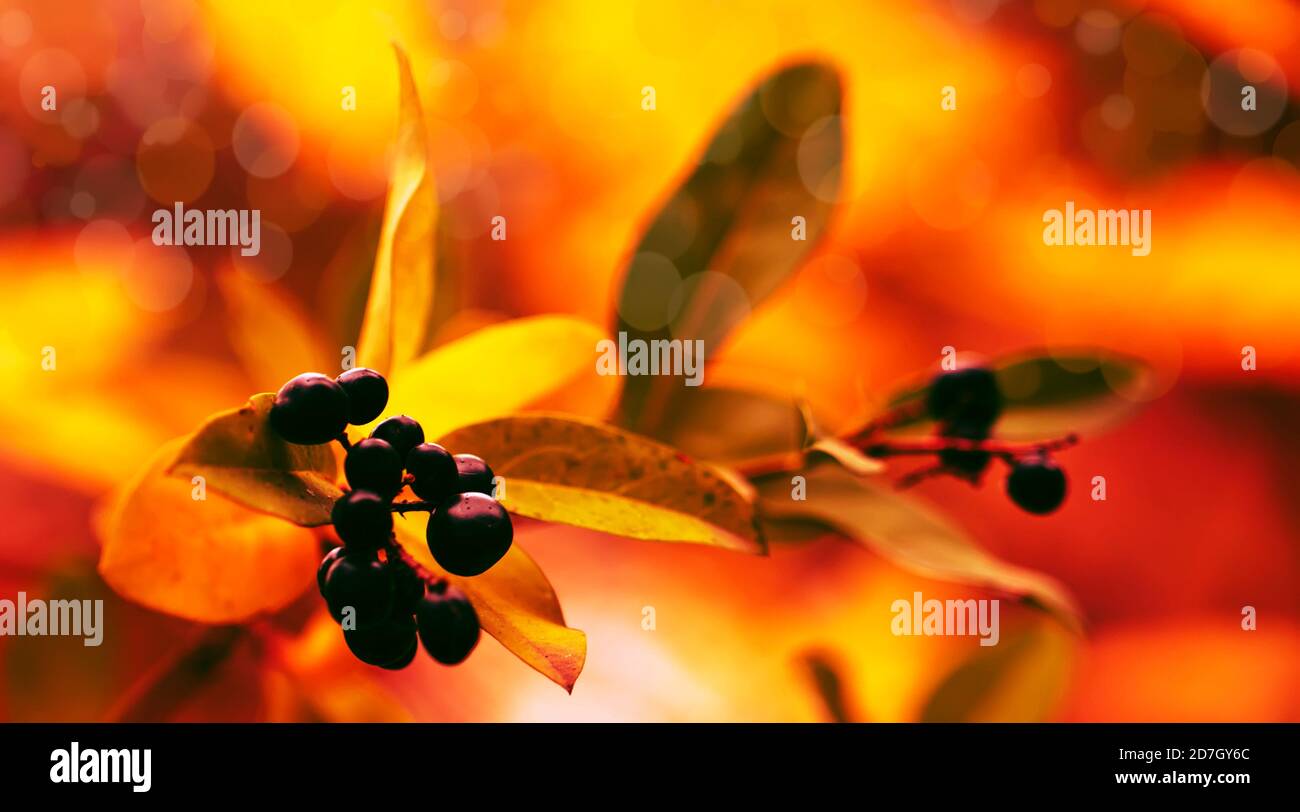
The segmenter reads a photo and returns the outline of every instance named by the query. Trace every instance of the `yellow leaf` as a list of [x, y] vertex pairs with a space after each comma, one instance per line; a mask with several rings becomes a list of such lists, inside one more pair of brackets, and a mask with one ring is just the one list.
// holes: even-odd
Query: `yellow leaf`
[[386, 414], [408, 414], [421, 422], [427, 437], [435, 437], [460, 426], [526, 410], [557, 411], [598, 418], [607, 415], [617, 398], [620, 378], [596, 374], [596, 345], [604, 336], [595, 325], [567, 316], [549, 315], [515, 320], [487, 327], [435, 349], [390, 377], [391, 394]]
[[253, 396], [245, 406], [213, 416], [187, 440], [167, 470], [173, 476], [189, 478], [200, 475], [206, 479], [206, 486], [250, 508], [274, 515], [303, 526], [316, 526], [330, 523], [330, 513], [334, 503], [342, 494], [337, 484], [337, 461], [332, 445], [306, 446], [287, 443], [277, 437], [266, 421], [275, 396], [265, 393]]
[[945, 678], [929, 698], [921, 713], [921, 722], [1038, 722], [1049, 718], [1064, 695], [1072, 664], [1073, 639], [1057, 625], [1047, 620], [1038, 620], [1031, 627], [1016, 632], [996, 646], [978, 647], [974, 654]]
[[394, 45], [399, 71], [400, 95], [399, 125], [383, 222], [358, 346], [359, 364], [388, 374], [422, 353], [433, 308], [435, 261], [435, 237], [438, 206], [434, 175], [429, 164], [429, 148], [423, 114], [408, 59], [402, 48]]
[[570, 692], [583, 668], [586, 655], [586, 637], [583, 632], [567, 627], [556, 595], [545, 575], [518, 543], [513, 544], [504, 558], [482, 575], [465, 578], [450, 575], [437, 566], [428, 549], [426, 538], [427, 514], [408, 514], [395, 520], [396, 537], [400, 544], [431, 572], [447, 579], [465, 592], [476, 610], [483, 629], [528, 665]]
[[1050, 576], [1003, 562], [975, 544], [966, 534], [917, 501], [884, 486], [828, 463], [798, 472], [805, 480], [804, 500], [792, 499], [791, 473], [768, 476], [756, 482], [759, 494], [759, 510], [764, 518], [792, 519], [811, 518], [828, 526], [904, 568], [924, 576], [1003, 591], [1028, 598], [1056, 614], [1073, 629], [1080, 626], [1077, 605], [1063, 586]]
[[193, 484], [166, 474], [183, 442], [177, 439], [163, 446], [140, 472], [115, 493], [99, 517], [97, 528], [102, 543], [99, 570], [107, 583], [121, 595], [156, 610], [206, 623], [233, 623], [287, 606], [309, 585], [319, 558], [319, 543], [313, 532], [248, 509], [209, 491], [203, 500], [194, 499]]
[[269, 285], [236, 271], [218, 274], [217, 281], [226, 305], [228, 334], [238, 357], [257, 389], [276, 390], [289, 379], [305, 371], [330, 368], [339, 364], [339, 359], [328, 359], [324, 341], [294, 303]]
[[712, 466], [692, 461], [676, 449], [606, 425], [554, 416], [538, 415], [503, 418], [461, 428], [439, 440], [455, 453], [466, 452], [482, 456], [505, 481], [503, 504], [513, 513], [639, 539], [711, 545], [739, 551], [760, 553], [765, 551], [756, 531], [752, 503]]

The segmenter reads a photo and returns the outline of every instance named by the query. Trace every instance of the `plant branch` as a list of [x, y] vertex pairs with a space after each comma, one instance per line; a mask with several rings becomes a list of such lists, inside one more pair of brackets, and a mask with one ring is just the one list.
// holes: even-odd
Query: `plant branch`
[[409, 512], [433, 512], [437, 507], [437, 503], [426, 501], [410, 501], [408, 502], [396, 502], [391, 504], [391, 509], [393, 513], [403, 514]]
[[1073, 433], [1062, 438], [1036, 443], [1011, 443], [992, 440], [975, 440], [952, 437], [931, 437], [912, 440], [897, 440], [883, 441], [866, 446], [861, 449], [867, 456], [880, 458], [907, 455], [933, 455], [947, 451], [970, 452], [982, 452], [1008, 460], [1028, 455], [1055, 451], [1070, 447], [1078, 443], [1078, 436]]

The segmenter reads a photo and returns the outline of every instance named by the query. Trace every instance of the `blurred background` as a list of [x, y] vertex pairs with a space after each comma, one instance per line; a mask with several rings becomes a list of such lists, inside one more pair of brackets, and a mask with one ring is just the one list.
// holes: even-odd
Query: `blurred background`
[[[348, 345], [357, 334], [378, 232], [398, 103], [392, 39], [407, 47], [427, 115], [442, 211], [438, 264], [459, 281], [434, 344], [506, 317], [563, 311], [609, 326], [627, 253], [733, 105], [775, 66], [810, 55], [838, 66], [844, 81], [845, 173], [831, 230], [796, 277], [754, 312], [709, 370], [706, 381], [804, 397], [827, 426], [849, 428], [948, 346], [990, 355], [1021, 348], [1095, 344], [1148, 359], [1159, 384], [1134, 419], [1062, 456], [1075, 486], [1062, 511], [1043, 519], [1018, 512], [995, 479], [980, 489], [940, 478], [918, 488], [999, 557], [1055, 576], [1078, 598], [1087, 627], [1080, 637], [1055, 628], [981, 718], [1078, 720], [1300, 720], [1300, 431], [1300, 228], [1300, 8], [1286, 0], [1247, 3], [942, 0], [933, 2], [429, 2], [192, 2], [188, 0], [0, 0], [0, 419], [0, 593], [105, 599], [105, 645], [91, 649], [70, 638], [0, 638], [0, 720], [112, 719], [152, 674], [190, 673], [190, 688], [154, 710], [164, 719], [664, 720], [820, 720], [831, 714], [815, 687], [832, 671], [851, 719], [914, 720], [938, 684], [979, 649], [974, 638], [893, 637], [888, 606], [898, 597], [972, 597], [979, 591], [918, 578], [843, 540], [817, 539], [757, 558], [526, 523], [517, 536], [553, 581], [570, 625], [589, 634], [588, 664], [571, 697], [487, 639], [465, 665], [444, 669], [423, 658], [396, 675], [360, 666], [318, 622], [316, 595], [231, 637], [117, 599], [96, 575], [95, 507], [166, 440], [280, 382], [248, 373], [228, 332], [220, 280], [237, 273], [309, 316], [325, 347]], [[1080, 207], [1152, 209], [1152, 253], [1136, 258], [1123, 248], [1047, 249], [1041, 214], [1070, 200]], [[153, 246], [151, 213], [179, 201], [192, 208], [260, 208], [263, 250]], [[1045, 624], [1039, 612], [1004, 604], [1003, 637]], [[1089, 501], [1085, 483], [1100, 474], [1109, 482], [1106, 502]], [[43, 346], [59, 348], [59, 374], [41, 373]], [[489, 239], [494, 215], [508, 217], [508, 240]], [[1257, 88], [1257, 110], [1240, 110], [1242, 84]], [[1241, 610], [1256, 607], [1258, 630], [1242, 631]], [[641, 629], [642, 606], [656, 607], [657, 629]], [[1244, 346], [1257, 349], [1258, 370], [1241, 369]], [[57, 109], [42, 109], [42, 87], [57, 87]], [[956, 89], [956, 110], [941, 110], [944, 87]], [[642, 110], [643, 87], [655, 88], [655, 110]]]

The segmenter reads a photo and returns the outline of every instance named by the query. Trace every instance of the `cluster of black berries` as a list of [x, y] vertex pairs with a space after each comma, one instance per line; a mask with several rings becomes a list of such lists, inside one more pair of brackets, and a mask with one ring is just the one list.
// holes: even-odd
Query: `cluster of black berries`
[[[453, 455], [438, 444], [426, 442], [419, 422], [405, 415], [382, 420], [367, 438], [350, 445], [344, 433], [348, 425], [364, 425], [379, 417], [388, 402], [388, 385], [382, 375], [359, 367], [332, 379], [317, 373], [301, 374], [285, 384], [277, 394], [268, 417], [274, 432], [290, 443], [314, 445], [338, 440], [347, 450], [343, 469], [350, 489], [336, 501], [330, 518], [343, 545], [326, 554], [317, 573], [318, 585], [333, 617], [343, 625], [345, 641], [354, 654], [368, 664], [398, 670], [413, 661], [419, 642], [436, 661], [450, 665], [465, 660], [481, 636], [477, 615], [465, 595], [442, 579], [434, 579], [402, 552], [393, 539], [393, 511], [431, 510], [427, 531], [428, 548], [441, 567], [458, 576], [478, 576], [504, 557], [513, 542], [513, 528], [508, 514], [492, 495], [494, 474], [481, 458], [468, 454]], [[422, 501], [394, 504], [394, 499], [407, 484]]]
[[[929, 415], [938, 422], [940, 434], [945, 437], [973, 441], [987, 440], [1002, 411], [1003, 400], [995, 375], [984, 367], [969, 367], [941, 373], [931, 382], [926, 405]], [[1062, 504], [1066, 491], [1065, 473], [1044, 449], [1008, 459], [1011, 469], [1007, 481], [1007, 491], [1011, 499], [1024, 510], [1040, 515], [1052, 512]], [[940, 452], [940, 464], [943, 469], [976, 482], [989, 465], [991, 453], [983, 450], [947, 449]]]

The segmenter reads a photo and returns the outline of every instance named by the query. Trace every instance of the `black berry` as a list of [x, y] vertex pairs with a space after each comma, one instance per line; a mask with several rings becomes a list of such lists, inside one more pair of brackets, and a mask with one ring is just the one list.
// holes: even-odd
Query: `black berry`
[[395, 660], [383, 664], [379, 667], [389, 670], [400, 670], [410, 665], [414, 660], [419, 648], [418, 636], [409, 637], [406, 653]]
[[431, 589], [418, 606], [416, 613], [420, 641], [431, 657], [440, 663], [447, 665], [455, 665], [465, 660], [476, 646], [480, 637], [480, 625], [474, 608], [464, 593], [453, 587], [444, 586], [441, 592]]
[[389, 395], [388, 385], [384, 377], [377, 372], [367, 368], [356, 368], [343, 372], [336, 380], [348, 396], [349, 408], [348, 422], [354, 425], [364, 425], [379, 417], [387, 403]]
[[447, 450], [440, 445], [433, 443], [423, 443], [414, 447], [406, 457], [406, 470], [415, 478], [410, 488], [423, 500], [438, 501], [458, 491], [458, 469], [457, 462]]
[[458, 473], [458, 478], [456, 490], [461, 493], [475, 492], [491, 496], [493, 492], [493, 483], [494, 475], [491, 469], [483, 459], [472, 454], [457, 454], [454, 458]]
[[405, 461], [411, 449], [424, 442], [424, 432], [419, 423], [411, 417], [404, 415], [400, 415], [383, 420], [371, 433], [371, 437], [383, 440], [391, 445], [398, 454], [400, 459]]
[[504, 556], [511, 546], [513, 535], [512, 525], [508, 514], [496, 500], [480, 493], [465, 493], [449, 497], [441, 503], [430, 517], [427, 528], [427, 541], [431, 552], [438, 564], [451, 573], [460, 576], [474, 576], [485, 572]]
[[394, 586], [394, 611], [409, 615], [414, 612], [425, 594], [426, 587], [423, 579], [419, 573], [397, 557], [391, 557], [387, 564]]
[[1042, 515], [1053, 512], [1062, 504], [1066, 491], [1066, 475], [1049, 457], [1036, 455], [1015, 461], [1007, 481], [1007, 491], [1011, 499], [1019, 506], [1030, 513]]
[[373, 492], [364, 490], [354, 490], [337, 499], [330, 515], [337, 535], [351, 549], [363, 551], [376, 549], [391, 536], [393, 521], [389, 501]]
[[335, 562], [343, 555], [345, 548], [341, 546], [332, 549], [326, 554], [319, 565], [317, 575], [318, 589], [324, 593], [327, 574]]
[[933, 380], [927, 396], [927, 411], [932, 418], [944, 424], [965, 426], [968, 430], [987, 429], [997, 420], [1002, 408], [1002, 397], [994, 373], [984, 367], [969, 367], [963, 369], [941, 373]]
[[279, 390], [270, 409], [269, 420], [271, 427], [283, 439], [294, 444], [313, 445], [327, 443], [342, 434], [347, 424], [349, 406], [347, 395], [339, 384], [326, 376], [316, 373], [305, 373], [290, 380]]
[[336, 621], [342, 622], [349, 617], [358, 629], [379, 625], [391, 618], [394, 598], [394, 587], [391, 574], [384, 565], [372, 556], [360, 553], [345, 553], [329, 569], [322, 592], [332, 615]]
[[416, 643], [416, 624], [410, 615], [404, 615], [388, 619], [370, 627], [344, 630], [344, 639], [349, 648], [357, 658], [368, 664], [388, 668], [402, 668], [414, 658], [413, 647]]
[[390, 499], [401, 490], [403, 471], [402, 459], [390, 444], [383, 440], [371, 437], [360, 441], [348, 450], [344, 465], [345, 475], [351, 488], [370, 491]]

